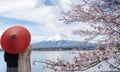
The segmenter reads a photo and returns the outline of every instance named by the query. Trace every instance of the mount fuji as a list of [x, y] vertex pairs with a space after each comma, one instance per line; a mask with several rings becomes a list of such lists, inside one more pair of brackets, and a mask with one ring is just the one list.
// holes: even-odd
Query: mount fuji
[[56, 35], [51, 37], [43, 41], [41, 41], [37, 43], [31, 44], [32, 48], [35, 49], [39, 49], [44, 48], [42, 49], [48, 48], [46, 49], [50, 48], [48, 49], [55, 48], [53, 49], [60, 48], [65, 48], [63, 49], [70, 48], [78, 48], [76, 49], [85, 48], [93, 48], [93, 44], [92, 43], [88, 43], [83, 46], [81, 42], [73, 39], [69, 38], [63, 34], [58, 34]]
[[73, 40], [69, 38], [63, 34], [56, 34], [56, 35], [52, 37], [47, 39], [47, 41], [53, 41], [66, 40]]

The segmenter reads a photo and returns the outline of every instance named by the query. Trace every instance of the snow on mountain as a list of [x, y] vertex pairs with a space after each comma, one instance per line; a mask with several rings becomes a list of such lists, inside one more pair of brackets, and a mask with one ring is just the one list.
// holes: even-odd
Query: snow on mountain
[[65, 40], [72, 40], [63, 34], [55, 34], [57, 35], [53, 36], [52, 37], [47, 39], [47, 41], [52, 41]]
[[[41, 41], [37, 43], [35, 43], [31, 45], [33, 49], [34, 48], [77, 48], [84, 47], [82, 46], [80, 41], [77, 41], [73, 39], [68, 38], [68, 37], [63, 34], [58, 34], [56, 35], [51, 37], [43, 41]], [[92, 45], [93, 46], [92, 44], [86, 44], [90, 46]]]

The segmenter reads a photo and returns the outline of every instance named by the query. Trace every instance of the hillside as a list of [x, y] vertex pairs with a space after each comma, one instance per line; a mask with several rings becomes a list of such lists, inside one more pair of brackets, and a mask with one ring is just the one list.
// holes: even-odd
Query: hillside
[[35, 49], [47, 49], [45, 48], [50, 49], [54, 49], [52, 48], [57, 49], [55, 48], [67, 49], [67, 48], [71, 49], [75, 48], [76, 49], [93, 49], [94, 47], [95, 46], [91, 43], [83, 44], [84, 43], [70, 38], [69, 38], [63, 34], [58, 34], [56, 35], [51, 37], [43, 41], [41, 41], [37, 43], [31, 44], [32, 48]]

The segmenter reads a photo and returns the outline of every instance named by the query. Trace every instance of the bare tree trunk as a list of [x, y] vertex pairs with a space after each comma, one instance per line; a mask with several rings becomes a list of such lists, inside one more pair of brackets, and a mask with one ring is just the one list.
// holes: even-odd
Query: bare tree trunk
[[19, 54], [18, 67], [18, 72], [31, 72], [31, 66], [30, 59], [31, 49], [30, 44], [27, 49], [23, 52]]

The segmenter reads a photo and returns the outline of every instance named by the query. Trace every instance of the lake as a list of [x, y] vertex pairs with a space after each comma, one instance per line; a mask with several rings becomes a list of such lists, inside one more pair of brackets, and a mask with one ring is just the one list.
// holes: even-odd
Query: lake
[[[72, 61], [74, 60], [72, 60], [75, 55], [76, 57], [76, 54], [71, 54], [78, 51], [32, 51], [31, 56], [31, 68], [32, 72], [55, 72], [49, 69], [43, 69], [43, 66], [45, 66], [45, 64], [38, 62], [36, 62], [34, 65], [33, 62], [36, 61], [40, 61], [51, 60], [56, 60], [59, 56], [59, 58], [65, 60], [73, 62]], [[99, 63], [103, 65], [104, 66], [100, 69], [99, 70], [97, 66], [96, 66], [89, 69], [85, 71], [83, 71], [82, 72], [97, 72], [103, 71], [107, 71], [111, 70], [108, 65], [108, 64], [105, 63], [105, 62], [101, 62], [103, 63]], [[6, 72], [6, 63], [4, 62], [3, 53], [4, 55], [3, 51], [0, 51], [0, 72]], [[86, 52], [89, 50], [85, 51], [80, 51], [82, 52]], [[76, 71], [79, 72], [81, 71]]]
[[[58, 58], [59, 56], [60, 59], [69, 60], [70, 61], [71, 60], [72, 61], [73, 54], [72, 56], [71, 52], [76, 52], [74, 51], [32, 51], [31, 56], [31, 66], [32, 72], [54, 72], [51, 70], [47, 69], [43, 69], [43, 66], [45, 66], [45, 64], [39, 62], [35, 62], [35, 64], [32, 63], [35, 61], [41, 61], [50, 60], [54, 60]], [[5, 64], [3, 56], [4, 52], [2, 51], [0, 51], [0, 63], [1, 61], [0, 66], [0, 72], [6, 72], [6, 62]]]

